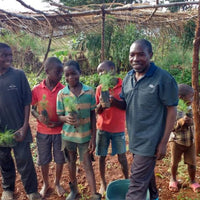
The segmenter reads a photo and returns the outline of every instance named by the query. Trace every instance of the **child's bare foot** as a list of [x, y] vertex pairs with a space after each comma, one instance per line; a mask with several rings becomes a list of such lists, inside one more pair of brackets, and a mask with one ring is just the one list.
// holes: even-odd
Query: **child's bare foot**
[[56, 185], [55, 188], [55, 190], [58, 196], [60, 197], [64, 195], [65, 193], [65, 191], [63, 187], [59, 185]]
[[169, 190], [173, 192], [178, 192], [179, 188], [178, 187], [178, 181], [174, 180], [170, 180], [169, 185]]
[[101, 183], [100, 189], [99, 192], [102, 196], [103, 198], [105, 196], [106, 190], [106, 184]]
[[43, 184], [42, 188], [39, 193], [40, 193], [41, 197], [44, 198], [49, 188], [49, 185], [47, 185]]

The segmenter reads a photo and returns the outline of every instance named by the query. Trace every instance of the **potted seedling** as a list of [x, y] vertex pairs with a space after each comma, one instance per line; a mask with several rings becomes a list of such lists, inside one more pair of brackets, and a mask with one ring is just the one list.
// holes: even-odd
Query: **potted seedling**
[[14, 132], [15, 131], [11, 130], [6, 129], [4, 132], [0, 132], [0, 147], [12, 147], [16, 145], [16, 140], [14, 138]]
[[192, 117], [192, 113], [190, 112], [191, 110], [187, 104], [185, 103], [186, 102], [181, 99], [179, 99], [179, 101], [177, 109], [182, 112], [186, 114], [185, 115], [191, 118]]
[[46, 110], [48, 102], [46, 99], [46, 95], [44, 95], [43, 94], [42, 99], [40, 102], [41, 109], [41, 113], [44, 117], [45, 119], [45, 121], [48, 125], [49, 118], [47, 110]]
[[115, 85], [115, 80], [116, 80], [114, 76], [109, 73], [104, 73], [106, 74], [102, 74], [100, 77], [100, 83], [102, 86], [101, 91], [101, 95], [102, 107], [107, 108], [108, 108], [110, 107], [109, 94], [110, 96], [109, 89], [113, 89], [113, 88]]
[[64, 100], [64, 105], [67, 109], [69, 115], [73, 117], [77, 122], [76, 126], [80, 125], [79, 124], [79, 119], [78, 112], [77, 108], [76, 99], [75, 97], [67, 96], [69, 97], [65, 97]]

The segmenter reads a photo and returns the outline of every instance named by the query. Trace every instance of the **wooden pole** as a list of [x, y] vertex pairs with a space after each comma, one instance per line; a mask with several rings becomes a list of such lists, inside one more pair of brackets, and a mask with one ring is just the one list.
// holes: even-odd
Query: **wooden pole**
[[195, 36], [195, 38], [193, 44], [193, 55], [192, 74], [192, 86], [194, 89], [194, 94], [193, 109], [194, 127], [195, 136], [196, 154], [198, 157], [200, 154], [200, 115], [199, 96], [199, 56], [200, 36], [200, 3], [199, 1], [198, 12], [198, 17], [196, 25]]
[[101, 62], [105, 60], [105, 13], [104, 6], [102, 6], [101, 10], [102, 8], [102, 25], [101, 40]]
[[44, 64], [48, 56], [48, 54], [50, 50], [52, 40], [53, 34], [53, 29], [50, 36], [49, 35], [49, 40], [46, 53], [45, 54], [42, 65], [37, 74], [37, 77], [40, 75], [44, 68]]

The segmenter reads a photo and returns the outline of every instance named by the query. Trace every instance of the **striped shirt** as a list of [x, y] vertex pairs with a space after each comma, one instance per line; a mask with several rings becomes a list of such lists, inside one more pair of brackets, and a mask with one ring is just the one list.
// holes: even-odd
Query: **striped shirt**
[[57, 113], [60, 117], [61, 115], [65, 116], [69, 114], [68, 110], [69, 110], [67, 105], [65, 102], [65, 98], [69, 98], [70, 97], [75, 99], [76, 109], [77, 107], [77, 112], [79, 120], [79, 124], [76, 128], [76, 126], [65, 123], [64, 124], [62, 130], [62, 139], [65, 140], [77, 143], [83, 143], [88, 142], [91, 138], [91, 124], [90, 117], [91, 111], [95, 110], [96, 106], [95, 95], [94, 90], [90, 87], [86, 85], [82, 84], [82, 89], [80, 95], [77, 97], [71, 92], [68, 86], [68, 84], [66, 87], [59, 91], [57, 98]]

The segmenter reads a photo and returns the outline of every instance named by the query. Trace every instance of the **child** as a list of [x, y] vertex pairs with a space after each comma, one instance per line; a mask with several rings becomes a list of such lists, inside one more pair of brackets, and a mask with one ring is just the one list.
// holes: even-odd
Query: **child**
[[[190, 188], [195, 192], [199, 192], [200, 190], [200, 185], [196, 182], [195, 181], [196, 167], [195, 152], [194, 135], [193, 130], [193, 120], [191, 116], [192, 112], [191, 109], [186, 113], [182, 112], [184, 111], [179, 111], [177, 117], [177, 121], [175, 125], [174, 129], [170, 137], [171, 151], [171, 179], [169, 185], [169, 190], [175, 192], [179, 191], [178, 190], [178, 182], [176, 178], [177, 171], [179, 162], [181, 161], [181, 157], [183, 153], [184, 156], [184, 161], [188, 166], [188, 172], [190, 179]], [[189, 108], [189, 105], [190, 107], [193, 100], [193, 97], [194, 93], [193, 88], [188, 85], [184, 84], [180, 84], [178, 85], [179, 91], [179, 99], [183, 100]]]
[[30, 143], [32, 142], [32, 138], [30, 129], [29, 124], [29, 115], [31, 99], [31, 91], [28, 82], [24, 73], [22, 70], [16, 69], [11, 66], [12, 60], [12, 52], [11, 47], [4, 43], [0, 43], [0, 132], [7, 130], [11, 130], [15, 131], [15, 139], [17, 142], [15, 146], [11, 148], [9, 147], [0, 147], [0, 166], [2, 177], [2, 182], [3, 192], [1, 198], [3, 200], [13, 199], [13, 195], [15, 188], [15, 181], [16, 177], [15, 166], [11, 152], [12, 149], [14, 154], [17, 169], [20, 174], [23, 185], [28, 198], [32, 200], [40, 200], [41, 198], [37, 190], [38, 185], [36, 173], [35, 169], [30, 148]]
[[[57, 113], [59, 116], [60, 121], [64, 123], [62, 136], [63, 148], [67, 150], [69, 163], [68, 164], [69, 169], [70, 183], [69, 183], [71, 191], [66, 200], [70, 200], [74, 199], [78, 196], [78, 192], [76, 174], [77, 149], [79, 150], [80, 161], [83, 161], [83, 166], [85, 170], [87, 179], [90, 187], [92, 196], [91, 197], [92, 200], [101, 199], [101, 195], [96, 192], [96, 186], [94, 173], [92, 165], [91, 158], [90, 154], [94, 152], [95, 148], [96, 135], [96, 128], [95, 107], [96, 105], [94, 92], [92, 88], [81, 83], [79, 79], [81, 73], [79, 65], [76, 61], [71, 60], [64, 64], [64, 73], [66, 81], [68, 85], [58, 93], [57, 102]], [[72, 114], [70, 114], [70, 103], [76, 102], [76, 110], [74, 112], [78, 113], [79, 120]], [[73, 99], [73, 102], [67, 101], [69, 98]]]
[[55, 190], [59, 197], [63, 196], [65, 192], [63, 188], [60, 185], [60, 180], [63, 168], [64, 160], [64, 155], [61, 149], [61, 137], [62, 123], [58, 121], [58, 117], [56, 111], [56, 100], [58, 92], [64, 87], [60, 82], [63, 72], [63, 66], [61, 62], [57, 57], [51, 57], [46, 60], [45, 65], [46, 79], [42, 81], [39, 85], [35, 86], [32, 91], [32, 112], [33, 116], [37, 118], [37, 134], [36, 139], [37, 137], [38, 159], [38, 163], [41, 167], [42, 174], [43, 178], [43, 186], [40, 193], [43, 198], [47, 192], [49, 188], [49, 164], [52, 160], [52, 148], [53, 150], [53, 156], [56, 163], [55, 186]]
[[[101, 98], [101, 91], [102, 85], [99, 85], [96, 90], [97, 114], [97, 140], [96, 155], [100, 156], [99, 161], [99, 167], [101, 179], [101, 186], [99, 192], [103, 195], [105, 192], [107, 187], [105, 177], [105, 161], [107, 154], [110, 141], [112, 142], [112, 155], [118, 154], [118, 160], [121, 165], [123, 174], [126, 179], [128, 179], [128, 166], [125, 151], [126, 153], [125, 132], [124, 134], [125, 128], [125, 111], [120, 105], [118, 100], [120, 100], [119, 96], [121, 92], [122, 84], [122, 80], [119, 78], [114, 78], [115, 84], [114, 88], [110, 88], [110, 94], [112, 94], [111, 103], [110, 108], [104, 109], [102, 105]], [[104, 73], [108, 73], [115, 74], [115, 64], [111, 61], [105, 61], [100, 63], [97, 69], [98, 74], [100, 75]]]

